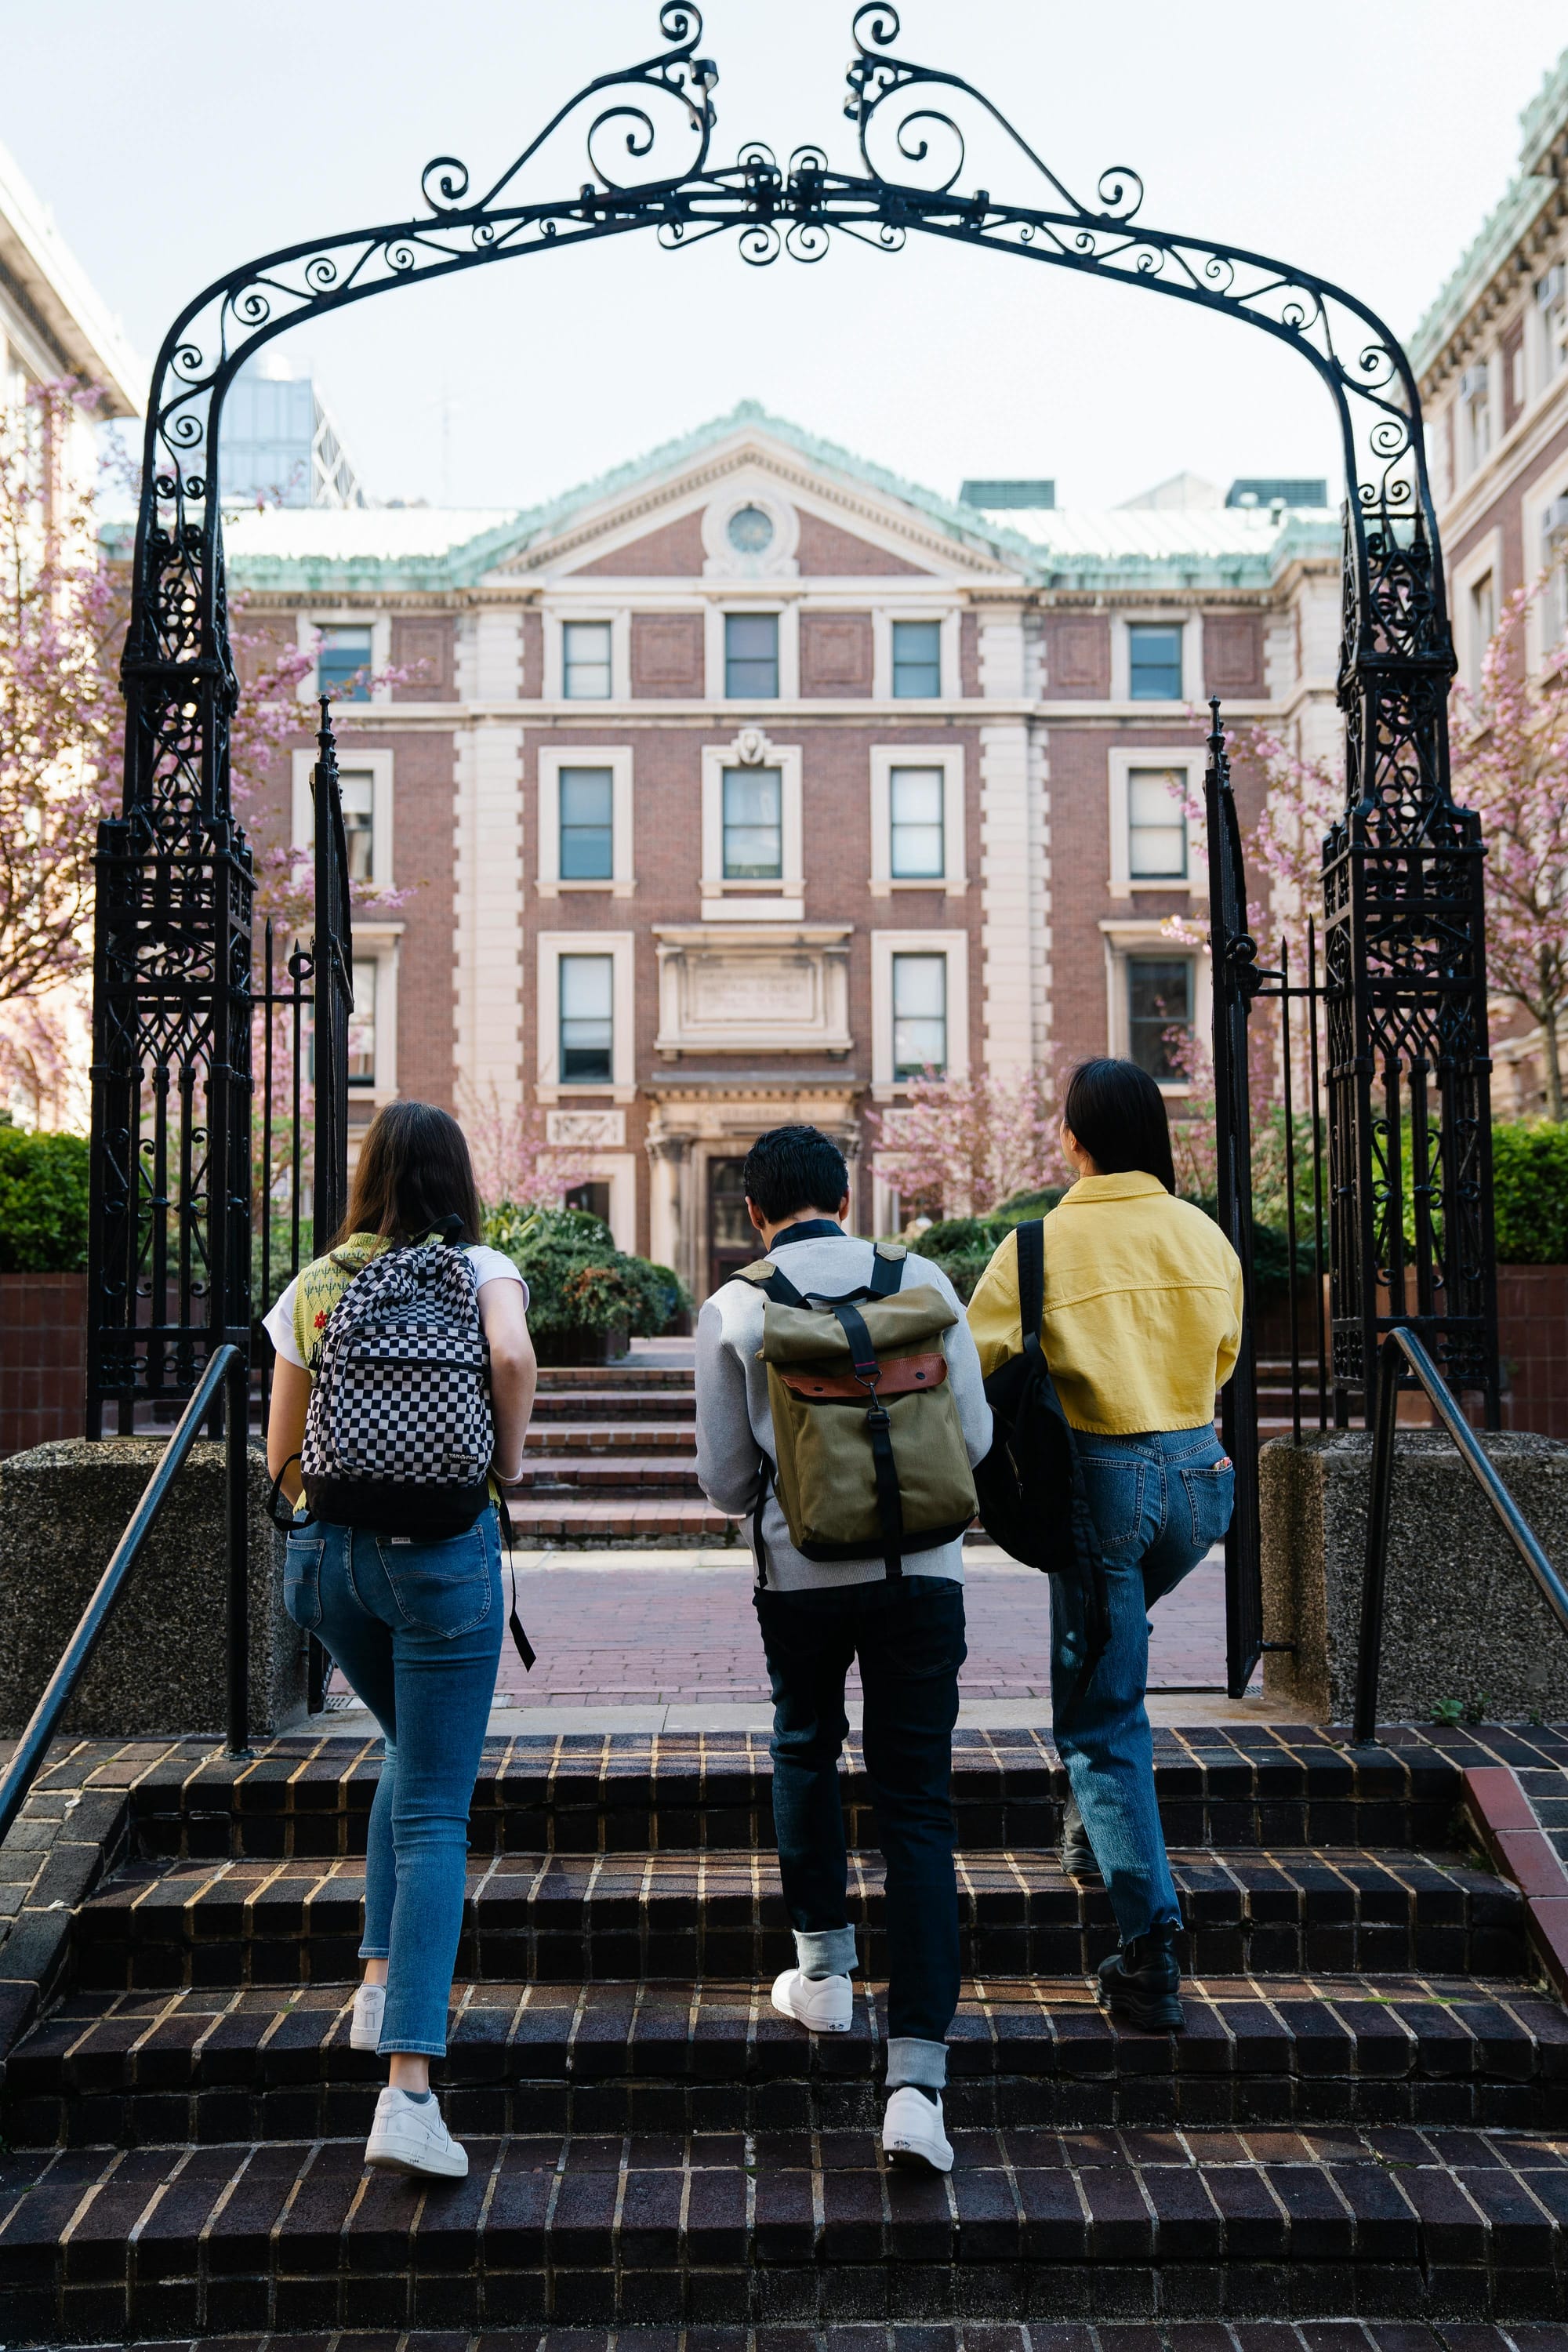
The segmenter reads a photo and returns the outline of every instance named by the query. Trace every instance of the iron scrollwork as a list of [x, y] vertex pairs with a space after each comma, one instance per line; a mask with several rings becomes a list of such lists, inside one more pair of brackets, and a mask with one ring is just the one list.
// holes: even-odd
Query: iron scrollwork
[[[856, 128], [860, 170], [835, 172], [823, 147], [798, 147], [784, 164], [757, 143], [723, 169], [711, 164], [716, 74], [697, 6], [664, 0], [656, 53], [589, 82], [477, 198], [467, 165], [444, 156], [426, 166], [415, 218], [289, 247], [228, 274], [187, 306], [164, 342], [153, 380], [125, 665], [128, 747], [125, 811], [102, 832], [96, 974], [91, 1394], [97, 1401], [182, 1391], [207, 1349], [248, 1328], [248, 1252], [239, 1243], [249, 1176], [240, 1164], [248, 1097], [249, 854], [229, 812], [227, 730], [236, 695], [223, 590], [218, 451], [223, 397], [237, 368], [265, 341], [306, 320], [424, 278], [648, 228], [672, 250], [732, 232], [747, 262], [820, 261], [836, 232], [893, 253], [916, 231], [1133, 285], [1245, 321], [1300, 353], [1336, 404], [1348, 483], [1340, 698], [1346, 719], [1348, 799], [1324, 857], [1333, 1203], [1334, 1360], [1340, 1403], [1363, 1392], [1390, 1321], [1417, 1322], [1452, 1379], [1497, 1395], [1479, 831], [1449, 793], [1445, 702], [1454, 663], [1415, 383], [1401, 345], [1373, 311], [1329, 280], [1248, 250], [1150, 226], [1139, 174], [1112, 166], [1084, 203], [986, 96], [958, 74], [900, 56], [899, 14], [887, 0], [856, 8], [846, 110]], [[191, 1089], [190, 1153], [142, 1178], [142, 1126], [147, 1072], [153, 1098]], [[967, 183], [972, 150], [994, 142], [1000, 173], [1027, 173], [1021, 202]], [[530, 193], [577, 129], [588, 167], [569, 187]], [[151, 1263], [154, 1339], [137, 1330], [137, 1284]]]

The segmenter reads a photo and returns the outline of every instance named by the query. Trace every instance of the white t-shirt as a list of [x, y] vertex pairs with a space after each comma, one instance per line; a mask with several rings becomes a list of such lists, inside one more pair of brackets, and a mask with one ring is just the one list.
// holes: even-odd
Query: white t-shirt
[[[279, 1359], [304, 1370], [306, 1365], [298, 1349], [294, 1331], [294, 1316], [299, 1277], [292, 1279], [262, 1321]], [[485, 1245], [468, 1245], [464, 1253], [473, 1265], [477, 1292], [494, 1280], [511, 1280], [522, 1287], [525, 1310], [529, 1302], [529, 1287], [513, 1263], [503, 1253]]]

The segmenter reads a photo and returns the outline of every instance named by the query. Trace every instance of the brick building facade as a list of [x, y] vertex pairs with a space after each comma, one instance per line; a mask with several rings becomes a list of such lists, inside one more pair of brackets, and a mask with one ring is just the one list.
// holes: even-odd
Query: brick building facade
[[[1519, 173], [1418, 327], [1409, 348], [1421, 389], [1461, 682], [1475, 688], [1486, 647], [1509, 597], [1524, 586], [1543, 583], [1526, 617], [1522, 657], [1537, 677], [1568, 660], [1568, 54], [1566, 50], [1523, 115]], [[1494, 1008], [1494, 1107], [1502, 1117], [1536, 1114], [1545, 1104], [1542, 1033], [1509, 1005]]]
[[[1202, 777], [1203, 697], [1218, 690], [1234, 722], [1264, 721], [1314, 752], [1331, 742], [1339, 587], [1338, 519], [1238, 487], [1230, 504], [1198, 486], [1100, 515], [1010, 502], [1005, 484], [950, 502], [746, 407], [534, 513], [248, 511], [227, 529], [229, 566], [255, 625], [319, 644], [325, 679], [402, 667], [413, 674], [339, 709], [352, 851], [362, 877], [411, 894], [388, 919], [356, 925], [355, 1098], [361, 1113], [400, 1092], [487, 1114], [537, 1107], [552, 1136], [584, 1153], [618, 1240], [678, 1266], [700, 1295], [737, 1245], [737, 1160], [760, 1128], [804, 1117], [837, 1133], [853, 1160], [862, 1225], [885, 1230], [898, 1209], [862, 1147], [866, 1109], [896, 1101], [911, 1069], [1016, 1071], [1078, 1051], [1134, 1051], [1158, 1066], [1166, 1026], [1207, 1014], [1204, 961], [1161, 928], [1202, 899], [1204, 877], [1171, 782]], [[285, 819], [309, 838], [310, 743], [302, 730]]]

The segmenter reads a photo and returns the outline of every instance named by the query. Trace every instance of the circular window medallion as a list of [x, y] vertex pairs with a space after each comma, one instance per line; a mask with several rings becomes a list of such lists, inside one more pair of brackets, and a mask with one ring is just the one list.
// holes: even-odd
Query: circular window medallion
[[748, 504], [736, 511], [728, 521], [727, 533], [731, 545], [739, 552], [744, 554], [760, 554], [769, 547], [774, 536], [774, 526], [766, 512], [755, 505]]

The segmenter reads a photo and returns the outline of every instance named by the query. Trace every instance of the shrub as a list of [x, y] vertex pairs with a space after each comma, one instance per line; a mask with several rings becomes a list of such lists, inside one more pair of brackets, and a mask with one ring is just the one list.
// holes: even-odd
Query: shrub
[[1013, 1228], [1015, 1219], [998, 1214], [988, 1218], [951, 1218], [934, 1222], [915, 1237], [913, 1244], [919, 1255], [938, 1265], [950, 1280], [962, 1301], [967, 1302], [998, 1244]]
[[1542, 1120], [1496, 1125], [1492, 1135], [1497, 1254], [1500, 1263], [1525, 1265], [1568, 1264], [1568, 1123]]
[[617, 1249], [607, 1227], [589, 1212], [548, 1208], [535, 1210], [503, 1202], [486, 1216], [485, 1241], [511, 1256], [531, 1288], [529, 1321], [535, 1332], [551, 1333], [572, 1329], [626, 1330], [635, 1337], [658, 1337], [691, 1301], [673, 1271]]
[[5, 1123], [0, 1123], [0, 1273], [74, 1272], [86, 1267], [88, 1248], [89, 1145], [85, 1138], [61, 1133], [34, 1133]]

